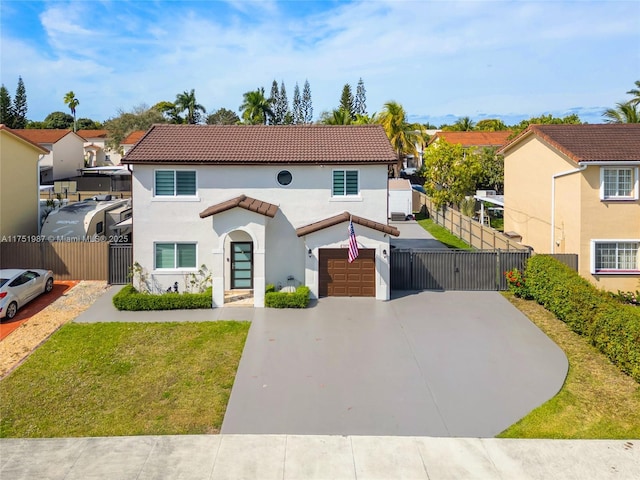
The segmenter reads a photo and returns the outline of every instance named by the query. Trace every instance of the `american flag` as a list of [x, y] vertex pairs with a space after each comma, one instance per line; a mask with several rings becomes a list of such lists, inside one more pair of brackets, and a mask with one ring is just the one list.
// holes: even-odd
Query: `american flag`
[[349, 243], [348, 258], [348, 262], [351, 263], [357, 258], [359, 254], [356, 237], [353, 225], [351, 220], [350, 220], [348, 229], [349, 233]]

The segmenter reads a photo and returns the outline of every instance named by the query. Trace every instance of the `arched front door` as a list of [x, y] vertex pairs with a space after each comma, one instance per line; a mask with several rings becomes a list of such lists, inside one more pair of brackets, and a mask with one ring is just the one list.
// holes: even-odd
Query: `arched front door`
[[231, 289], [253, 289], [253, 242], [231, 242]]

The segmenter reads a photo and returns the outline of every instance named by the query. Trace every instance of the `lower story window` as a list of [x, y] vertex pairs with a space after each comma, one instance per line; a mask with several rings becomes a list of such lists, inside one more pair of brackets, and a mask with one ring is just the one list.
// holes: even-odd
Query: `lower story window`
[[196, 268], [196, 243], [155, 243], [155, 269], [161, 269]]
[[592, 273], [640, 273], [640, 268], [639, 259], [640, 241], [596, 240], [592, 242], [592, 254], [593, 258], [592, 267]]

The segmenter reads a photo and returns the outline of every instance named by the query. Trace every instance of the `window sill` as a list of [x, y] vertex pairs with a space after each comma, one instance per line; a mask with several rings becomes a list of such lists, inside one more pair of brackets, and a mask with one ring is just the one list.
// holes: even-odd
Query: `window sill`
[[330, 202], [362, 202], [363, 198], [361, 196], [357, 196], [353, 195], [355, 196], [336, 196], [330, 197]]
[[155, 196], [150, 200], [153, 202], [199, 202], [201, 201], [200, 197], [194, 196], [177, 196], [173, 197], [167, 196]]
[[628, 197], [613, 197], [609, 198], [600, 198], [601, 202], [606, 203], [634, 203], [638, 201], [638, 198]]
[[185, 268], [179, 268], [169, 269], [171, 268], [163, 269], [154, 269], [151, 273], [153, 274], [151, 275], [166, 274], [174, 274], [193, 273], [197, 273], [198, 269], [194, 267], [187, 267]]
[[598, 270], [594, 272], [591, 273], [594, 275], [640, 275], [640, 270]]

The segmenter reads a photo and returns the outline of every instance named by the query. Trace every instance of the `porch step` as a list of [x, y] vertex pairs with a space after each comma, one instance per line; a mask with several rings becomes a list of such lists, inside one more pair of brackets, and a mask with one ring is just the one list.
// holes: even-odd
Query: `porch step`
[[244, 290], [238, 289], [233, 290], [225, 291], [224, 298], [224, 307], [232, 307], [236, 306], [241, 307], [253, 307], [253, 290], [249, 289]]

